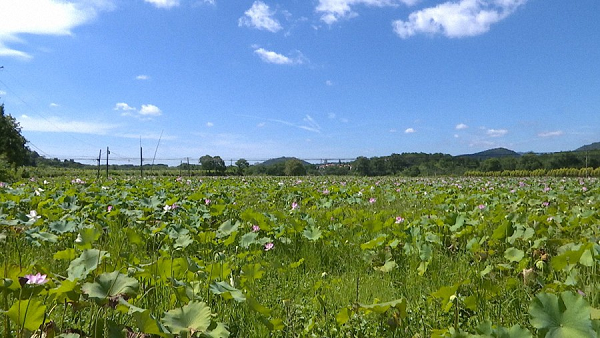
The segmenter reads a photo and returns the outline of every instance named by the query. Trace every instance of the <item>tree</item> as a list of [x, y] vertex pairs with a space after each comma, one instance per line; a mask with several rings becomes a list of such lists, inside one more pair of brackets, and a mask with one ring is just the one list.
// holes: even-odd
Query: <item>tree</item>
[[21, 135], [21, 128], [18, 122], [10, 115], [4, 115], [4, 107], [3, 103], [0, 107], [0, 158], [4, 159], [13, 166], [20, 166], [26, 164], [29, 156], [29, 150], [25, 145], [27, 142], [25, 138]]
[[223, 159], [219, 156], [214, 156], [213, 159], [214, 167], [215, 171], [219, 173], [221, 175], [225, 172], [227, 168], [225, 163]]
[[209, 155], [205, 155], [201, 157], [200, 156], [199, 162], [201, 165], [202, 169], [210, 173], [210, 171], [215, 169], [213, 157]]
[[483, 171], [488, 172], [502, 171], [502, 165], [499, 159], [497, 158], [491, 158], [485, 160], [481, 163], [481, 167]]
[[354, 169], [358, 174], [362, 176], [366, 176], [370, 175], [370, 160], [364, 156], [360, 156], [354, 161], [353, 166], [354, 164]]
[[300, 160], [296, 159], [292, 159], [285, 162], [285, 167], [284, 172], [286, 176], [299, 176], [306, 175], [306, 169], [304, 165]]
[[519, 161], [518, 168], [518, 169], [527, 170], [534, 170], [543, 168], [543, 163], [539, 160], [538, 156], [532, 153], [522, 155]]
[[239, 175], [244, 175], [244, 173], [250, 165], [249, 164], [247, 160], [242, 158], [236, 161], [235, 164], [237, 168], [237, 171]]

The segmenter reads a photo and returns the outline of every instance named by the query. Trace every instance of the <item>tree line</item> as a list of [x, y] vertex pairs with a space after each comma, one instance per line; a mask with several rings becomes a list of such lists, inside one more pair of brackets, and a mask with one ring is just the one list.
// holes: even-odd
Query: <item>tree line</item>
[[[434, 176], [489, 175], [498, 176], [557, 175], [574, 176], [600, 172], [600, 158], [600, 149], [595, 150], [536, 154], [532, 153], [501, 156], [488, 155], [479, 157], [471, 155], [455, 156], [439, 153], [430, 154], [424, 153], [395, 153], [388, 156], [370, 157], [361, 156], [350, 162], [311, 164], [295, 158], [283, 158], [252, 165], [243, 158], [236, 161], [234, 165], [227, 166], [221, 156], [205, 155], [199, 158], [197, 164], [182, 163], [179, 167], [169, 167], [163, 164], [152, 165], [152, 169], [174, 174], [191, 173], [203, 175], [259, 175], [282, 176], [322, 175], [387, 176]], [[47, 159], [26, 147], [27, 141], [21, 134], [21, 128], [15, 118], [5, 114], [4, 105], [0, 105], [0, 181], [5, 181], [11, 177], [18, 176], [18, 168], [28, 167], [54, 167], [80, 169], [96, 169], [94, 165], [85, 165], [72, 160]], [[111, 165], [111, 170], [123, 170], [134, 169], [135, 165]], [[26, 171], [21, 175], [26, 178]]]

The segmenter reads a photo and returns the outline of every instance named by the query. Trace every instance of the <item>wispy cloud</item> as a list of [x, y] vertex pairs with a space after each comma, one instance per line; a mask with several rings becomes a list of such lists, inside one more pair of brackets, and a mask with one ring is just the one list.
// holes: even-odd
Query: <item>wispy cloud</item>
[[393, 26], [394, 30], [401, 38], [405, 39], [418, 34], [428, 34], [430, 35], [441, 34], [451, 38], [456, 38], [480, 35], [488, 31], [491, 25], [505, 19], [517, 10], [517, 8], [525, 4], [529, 0], [497, 0], [493, 1], [471, 0], [462, 0], [458, 1], [446, 2], [433, 7], [427, 8], [414, 12], [410, 14], [407, 21], [399, 20], [393, 22]]
[[414, 133], [417, 131], [413, 128], [409, 128], [405, 129], [404, 133], [411, 134], [409, 133]]
[[121, 134], [117, 134], [114, 136], [125, 138], [135, 139], [164, 140], [174, 140], [178, 138], [179, 137], [175, 136], [157, 133], [142, 133], [138, 134], [132, 133], [125, 133]]
[[148, 80], [151, 78], [147, 75], [144, 75], [143, 74], [136, 76], [136, 79], [139, 80]]
[[408, 5], [408, 6], [413, 5], [420, 0], [319, 0], [319, 4], [316, 8], [317, 12], [322, 13], [321, 20], [328, 24], [332, 24], [341, 19], [350, 18], [358, 16], [358, 13], [351, 8], [360, 5], [375, 7], [382, 7], [397, 6], [401, 4]]
[[300, 125], [299, 128], [315, 132], [320, 133], [321, 129], [320, 125], [309, 115], [306, 115], [304, 119], [302, 120], [308, 125]]
[[209, 128], [214, 126], [214, 123], [212, 122], [207, 122], [206, 124], [207, 128], [208, 126]]
[[455, 128], [457, 130], [463, 130], [468, 128], [468, 126], [466, 124], [462, 123], [458, 124], [457, 124]]
[[277, 32], [283, 28], [278, 21], [273, 18], [275, 12], [270, 10], [268, 5], [261, 1], [255, 1], [251, 7], [245, 12], [243, 17], [239, 18], [238, 23], [239, 26], [245, 26], [262, 30], [273, 32]]
[[179, 0], [144, 0], [144, 1], [153, 5], [158, 8], [162, 8], [167, 9], [181, 5]]
[[[270, 122], [274, 122], [280, 124], [305, 130], [317, 133], [321, 133], [321, 127], [316, 120], [309, 115], [305, 115], [303, 119], [303, 123], [295, 123], [288, 121], [277, 119], [265, 119], [260, 117], [248, 115], [238, 115], [238, 116], [255, 119], [265, 120]], [[263, 127], [266, 125], [263, 121], [256, 126], [259, 127]]]
[[58, 133], [62, 132], [73, 133], [88, 134], [103, 135], [118, 127], [118, 125], [99, 122], [95, 122], [71, 120], [63, 120], [56, 117], [51, 117], [47, 119], [33, 118], [23, 114], [18, 120], [24, 131], [47, 132], [54, 132]]
[[487, 135], [491, 137], [500, 137], [506, 135], [508, 132], [508, 130], [504, 129], [488, 129], [486, 132]]
[[551, 137], [555, 137], [563, 135], [565, 133], [561, 130], [557, 130], [559, 131], [551, 131], [539, 133], [538, 136], [544, 138]]
[[24, 35], [71, 35], [74, 28], [89, 22], [95, 18], [100, 10], [110, 10], [115, 7], [112, 0], [80, 1], [76, 3], [57, 0], [2, 0], [2, 18], [0, 22], [0, 56], [4, 56], [30, 60], [33, 56], [27, 52], [9, 47], [9, 44], [26, 42], [20, 38]]
[[253, 51], [260, 57], [263, 62], [281, 65], [285, 65], [302, 64], [305, 62], [305, 59], [301, 53], [297, 52], [298, 55], [294, 57], [290, 57], [277, 53], [273, 51], [266, 50], [263, 48], [258, 48]]

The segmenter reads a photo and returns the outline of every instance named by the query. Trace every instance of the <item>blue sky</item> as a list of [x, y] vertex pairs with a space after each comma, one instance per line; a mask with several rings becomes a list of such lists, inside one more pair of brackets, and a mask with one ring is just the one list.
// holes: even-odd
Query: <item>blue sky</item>
[[17, 118], [32, 149], [51, 157], [85, 159], [94, 157], [109, 145], [114, 159], [138, 158], [140, 141], [146, 157], [176, 165], [186, 156], [193, 162], [206, 153], [228, 159], [264, 159], [288, 155], [307, 159], [368, 157], [410, 152], [465, 154], [502, 146], [518, 151], [552, 152], [573, 149], [600, 139], [600, 0], [290, 0], [286, 1], [174, 0], [0, 0], [0, 99], [8, 113]]

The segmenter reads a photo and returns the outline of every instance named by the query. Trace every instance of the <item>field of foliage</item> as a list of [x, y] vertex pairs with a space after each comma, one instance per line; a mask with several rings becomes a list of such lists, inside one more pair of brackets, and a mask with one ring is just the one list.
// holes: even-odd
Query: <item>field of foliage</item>
[[41, 178], [13, 184], [0, 184], [0, 337], [450, 337], [600, 337], [600, 181], [596, 179], [524, 178], [316, 178], [178, 178], [93, 180], [84, 177], [71, 180]]

